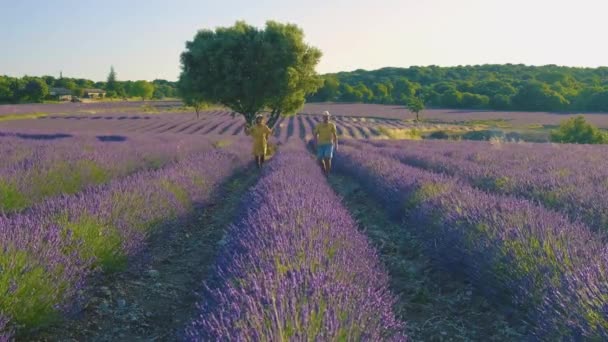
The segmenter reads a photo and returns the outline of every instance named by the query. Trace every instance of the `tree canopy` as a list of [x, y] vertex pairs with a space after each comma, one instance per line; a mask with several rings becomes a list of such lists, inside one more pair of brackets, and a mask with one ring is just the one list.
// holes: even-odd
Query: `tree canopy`
[[155, 89], [153, 84], [146, 81], [141, 80], [133, 83], [131, 92], [134, 96], [141, 97], [143, 100], [152, 98]]
[[308, 101], [321, 102], [359, 102], [407, 105], [411, 98], [421, 96], [428, 107], [533, 111], [597, 111], [608, 112], [608, 68], [575, 68], [550, 65], [537, 67], [521, 65], [507, 64], [503, 65], [487, 65], [444, 67], [435, 66], [402, 68], [384, 68], [372, 71], [360, 70], [322, 75], [324, 86], [308, 97]]
[[244, 116], [249, 125], [253, 124], [256, 115], [265, 111], [270, 111], [269, 127], [273, 126], [280, 115], [295, 114], [304, 103], [307, 95], [316, 91], [323, 83], [314, 69], [321, 57], [321, 51], [304, 43], [304, 32], [295, 25], [268, 21], [264, 29], [259, 29], [240, 21], [233, 26], [216, 28], [216, 30], [202, 30], [197, 33], [193, 40], [186, 43], [186, 49], [181, 56], [180, 92], [186, 101], [191, 101], [193, 96], [200, 100], [221, 104]]
[[[106, 90], [106, 97], [141, 97], [141, 82], [145, 82], [145, 92], [143, 92], [145, 98], [153, 98], [158, 99], [169, 98], [173, 98], [177, 96], [177, 83], [164, 80], [155, 80], [151, 82], [143, 81], [120, 81], [116, 80], [116, 73], [112, 67], [108, 79], [109, 82], [95, 82], [87, 79], [62, 77], [58, 78], [51, 76], [34, 77], [26, 76], [22, 78], [18, 78], [0, 75], [0, 104], [7, 103], [22, 103], [41, 102], [44, 100], [51, 100], [54, 98], [49, 95], [51, 88], [64, 88], [70, 90], [73, 95], [83, 97], [84, 89], [91, 88], [97, 88]], [[152, 93], [148, 92], [152, 86]]]

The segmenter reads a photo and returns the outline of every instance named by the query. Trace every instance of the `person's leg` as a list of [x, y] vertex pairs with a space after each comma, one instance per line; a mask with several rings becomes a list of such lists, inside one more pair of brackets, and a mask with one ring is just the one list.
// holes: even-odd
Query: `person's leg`
[[331, 158], [325, 158], [326, 172], [328, 175], [331, 171]]
[[317, 158], [321, 167], [322, 171], [325, 172], [325, 165], [323, 157], [323, 147], [322, 145], [318, 145], [317, 148]]
[[261, 168], [261, 157], [258, 155], [255, 156], [256, 165], [258, 169]]
[[260, 167], [262, 167], [265, 162], [265, 155], [261, 155], [263, 156], [260, 156]]

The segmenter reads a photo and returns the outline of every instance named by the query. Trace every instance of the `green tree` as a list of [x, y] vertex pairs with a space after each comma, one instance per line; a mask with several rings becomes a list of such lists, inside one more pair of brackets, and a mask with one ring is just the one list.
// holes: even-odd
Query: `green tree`
[[11, 88], [11, 82], [9, 78], [8, 77], [0, 76], [0, 103], [9, 103], [13, 102], [14, 96], [13, 91]]
[[105, 89], [105, 90], [110, 91], [117, 91], [117, 76], [113, 66], [111, 66], [111, 69], [108, 75], [106, 84]]
[[350, 85], [345, 83], [342, 83], [340, 87], [340, 95], [341, 93], [340, 101], [347, 102], [359, 102], [363, 101], [363, 94]]
[[134, 83], [131, 90], [133, 95], [133, 96], [140, 97], [145, 101], [146, 99], [150, 99], [153, 95], [154, 91], [154, 85], [146, 81], [141, 80], [134, 82]]
[[417, 97], [412, 97], [408, 103], [407, 102], [407, 106], [408, 110], [416, 115], [416, 121], [420, 121], [419, 115], [421, 111], [425, 110], [425, 106], [423, 100]]
[[608, 90], [604, 90], [602, 91], [597, 91], [590, 96], [588, 101], [587, 106], [590, 110], [606, 112], [608, 111]]
[[72, 91], [72, 95], [78, 97], [83, 97], [84, 95], [84, 89], [82, 88], [77, 88], [73, 90]]
[[208, 106], [207, 101], [203, 98], [201, 93], [197, 92], [193, 86], [186, 83], [190, 81], [190, 78], [181, 78], [178, 83], [177, 86], [178, 93], [186, 105], [194, 108], [198, 119], [200, 116], [200, 111]]
[[305, 44], [303, 31], [294, 25], [268, 21], [263, 31], [243, 22], [237, 22], [234, 26], [218, 28], [214, 31], [202, 30], [197, 33], [193, 41], [187, 42], [186, 49], [181, 56], [182, 72], [180, 76], [180, 82], [190, 88], [187, 93], [193, 93], [208, 101], [221, 104], [244, 116], [247, 124], [252, 125], [257, 114], [266, 110], [270, 111], [269, 126], [273, 127], [280, 116], [294, 114], [304, 103], [307, 95], [314, 93], [322, 84], [322, 80], [314, 70], [322, 55], [319, 50]]
[[516, 95], [512, 99], [513, 104], [519, 109], [538, 111], [542, 110], [557, 111], [565, 109], [569, 103], [563, 96], [553, 90], [546, 84], [536, 81], [529, 81], [521, 87]]
[[23, 90], [23, 94], [22, 98], [29, 102], [42, 102], [49, 92], [47, 84], [41, 79], [36, 78], [32, 78], [27, 81]]
[[340, 97], [340, 83], [336, 77], [331, 76], [327, 76], [323, 78], [323, 85], [312, 97], [312, 101], [325, 102], [330, 102], [338, 100]]
[[517, 93], [517, 89], [507, 82], [499, 80], [487, 80], [485, 81], [481, 81], [475, 84], [473, 88], [473, 93], [485, 95], [491, 98], [497, 95], [501, 95], [512, 96]]
[[78, 88], [78, 87], [75, 81], [71, 79], [67, 78], [63, 78], [56, 80], [54, 86], [57, 87], [61, 88], [65, 88], [72, 91]]
[[493, 96], [492, 96], [490, 100], [490, 104], [489, 104], [492, 109], [499, 110], [505, 110], [511, 107], [511, 99], [509, 96], [501, 94], [497, 94]]
[[606, 134], [591, 124], [586, 122], [584, 116], [580, 115], [579, 116], [563, 121], [558, 129], [551, 132], [550, 137], [551, 141], [555, 142], [564, 143], [591, 144], [604, 144], [608, 143], [608, 138]]
[[385, 104], [392, 103], [393, 100], [390, 93], [389, 87], [387, 84], [381, 83], [375, 83], [372, 91], [374, 95], [374, 102], [379, 103]]
[[441, 105], [447, 108], [458, 108], [462, 107], [463, 95], [462, 93], [456, 90], [452, 89], [447, 91], [441, 95]]
[[400, 104], [406, 105], [410, 99], [415, 95], [417, 91], [420, 87], [420, 84], [411, 82], [407, 79], [403, 78], [398, 78], [394, 83], [394, 87], [392, 93], [392, 98]]
[[361, 94], [363, 102], [367, 103], [372, 102], [373, 98], [374, 98], [374, 94], [371, 89], [368, 88], [363, 82], [359, 82], [354, 88], [357, 92]]
[[462, 95], [461, 107], [469, 109], [475, 109], [487, 107], [490, 101], [489, 97], [484, 95], [474, 94], [465, 92]]
[[8, 79], [10, 91], [12, 93], [13, 97], [11, 101], [13, 103], [27, 102], [26, 96], [25, 93], [25, 87], [27, 82], [26, 78], [21, 79], [17, 78], [10, 78]]

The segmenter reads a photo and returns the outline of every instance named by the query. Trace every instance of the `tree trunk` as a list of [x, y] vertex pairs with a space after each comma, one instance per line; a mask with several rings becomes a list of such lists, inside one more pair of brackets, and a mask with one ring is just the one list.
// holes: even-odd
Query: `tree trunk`
[[276, 109], [271, 112], [269, 119], [267, 123], [267, 126], [272, 129], [275, 125], [280, 117], [281, 111]]
[[416, 121], [419, 122], [419, 112], [414, 113], [416, 114]]

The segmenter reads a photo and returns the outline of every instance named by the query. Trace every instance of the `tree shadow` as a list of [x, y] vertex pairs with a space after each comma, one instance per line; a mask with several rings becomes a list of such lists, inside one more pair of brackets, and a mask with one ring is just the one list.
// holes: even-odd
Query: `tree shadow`
[[0, 133], [0, 136], [13, 136], [21, 139], [32, 140], [52, 140], [63, 139], [73, 137], [73, 135], [69, 134], [62, 133], [48, 134], [38, 134], [20, 133], [8, 134], [4, 133]]
[[123, 142], [127, 140], [128, 138], [124, 136], [112, 135], [108, 135], [106, 136], [96, 136], [97, 139], [102, 142]]

